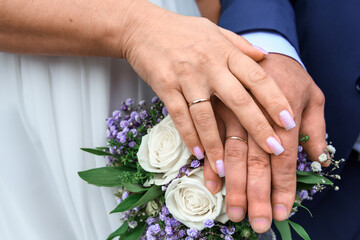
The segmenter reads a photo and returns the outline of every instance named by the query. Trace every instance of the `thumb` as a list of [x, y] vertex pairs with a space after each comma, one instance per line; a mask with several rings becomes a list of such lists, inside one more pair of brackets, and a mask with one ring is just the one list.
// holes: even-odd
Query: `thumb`
[[[300, 128], [300, 134], [305, 135], [305, 134], [309, 136], [309, 141], [301, 143], [310, 160], [320, 162], [322, 166], [327, 167], [330, 165], [330, 161], [321, 162], [319, 160], [319, 156], [324, 152], [327, 147], [326, 138], [326, 129], [324, 115], [324, 101], [317, 99], [318, 100], [312, 98], [317, 98], [312, 96], [309, 102], [309, 104], [305, 109], [303, 113], [302, 120]], [[330, 156], [328, 154], [327, 159], [330, 159]]]
[[219, 27], [221, 33], [237, 48], [242, 52], [251, 58], [255, 61], [261, 61], [268, 53], [264, 50], [258, 47], [254, 46], [250, 43], [244, 38], [226, 29]]

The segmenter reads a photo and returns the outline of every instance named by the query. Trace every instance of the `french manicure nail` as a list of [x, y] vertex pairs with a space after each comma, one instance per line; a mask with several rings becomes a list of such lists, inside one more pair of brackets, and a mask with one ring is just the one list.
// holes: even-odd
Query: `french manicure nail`
[[224, 163], [222, 159], [218, 160], [216, 162], [216, 167], [218, 171], [218, 173], [220, 177], [224, 177], [225, 175]]
[[254, 231], [258, 233], [262, 233], [267, 231], [268, 230], [270, 226], [269, 225], [269, 221], [267, 219], [263, 218], [256, 218], [251, 221], [251, 225]]
[[259, 50], [265, 54], [267, 54], [265, 55], [269, 54], [267, 51], [262, 48], [258, 46], [253, 45], [253, 47]]
[[273, 210], [274, 208], [274, 212], [279, 220], [282, 221], [286, 220], [288, 217], [288, 212], [285, 206], [281, 204], [277, 204], [279, 205], [274, 205]]
[[194, 155], [195, 155], [198, 160], [200, 160], [204, 158], [204, 156], [203, 152], [199, 146], [197, 146], [193, 148]]
[[284, 150], [283, 146], [273, 137], [272, 136], [268, 138], [267, 137], [266, 143], [267, 145], [273, 153], [277, 156], [281, 154]]
[[205, 185], [208, 190], [213, 193], [215, 193], [215, 192], [217, 188], [217, 183], [214, 181], [209, 180], [207, 181], [206, 181]]
[[279, 115], [280, 119], [280, 120], [283, 124], [286, 130], [289, 130], [295, 127], [296, 125], [295, 121], [294, 120], [290, 114], [287, 110], [282, 110], [284, 111], [281, 111]]
[[239, 222], [243, 219], [244, 215], [244, 209], [240, 207], [232, 207], [228, 209], [229, 218], [234, 222]]

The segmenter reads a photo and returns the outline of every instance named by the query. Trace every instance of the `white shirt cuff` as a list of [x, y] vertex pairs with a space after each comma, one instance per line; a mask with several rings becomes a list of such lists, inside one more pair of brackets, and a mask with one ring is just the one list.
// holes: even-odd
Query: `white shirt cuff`
[[300, 58], [297, 53], [295, 48], [281, 35], [277, 33], [273, 32], [259, 31], [258, 32], [254, 32], [243, 34], [241, 36], [248, 40], [252, 45], [258, 46], [270, 53], [277, 53], [285, 55], [294, 59], [297, 61], [306, 69]]

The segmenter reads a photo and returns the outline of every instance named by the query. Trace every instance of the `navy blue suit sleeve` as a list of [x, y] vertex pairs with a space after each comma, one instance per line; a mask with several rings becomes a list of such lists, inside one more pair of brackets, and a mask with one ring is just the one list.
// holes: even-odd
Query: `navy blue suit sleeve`
[[295, 15], [293, 7], [289, 0], [221, 0], [221, 14], [219, 22], [219, 26], [239, 34], [249, 32], [262, 30], [263, 31], [274, 31], [284, 36], [296, 49], [299, 52], [298, 42], [295, 19]]

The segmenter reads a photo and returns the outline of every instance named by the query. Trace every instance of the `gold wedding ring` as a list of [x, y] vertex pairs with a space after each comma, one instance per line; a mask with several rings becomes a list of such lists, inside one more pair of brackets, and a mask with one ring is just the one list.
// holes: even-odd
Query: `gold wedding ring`
[[226, 140], [231, 139], [239, 140], [247, 144], [248, 144], [247, 140], [244, 139], [240, 137], [234, 136], [230, 136], [226, 138]]
[[195, 100], [189, 103], [188, 104], [189, 107], [195, 104], [197, 104], [203, 102], [210, 102], [210, 98], [203, 98], [205, 99], [201, 99]]

